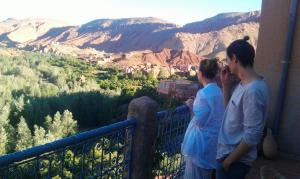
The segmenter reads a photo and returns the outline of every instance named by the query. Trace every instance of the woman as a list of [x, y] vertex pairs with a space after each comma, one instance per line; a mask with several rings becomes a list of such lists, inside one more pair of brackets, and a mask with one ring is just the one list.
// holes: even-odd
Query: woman
[[182, 151], [186, 164], [184, 178], [189, 179], [195, 178], [200, 179], [207, 179], [211, 177], [212, 170], [216, 168], [216, 161], [217, 139], [220, 126], [224, 111], [224, 107], [222, 91], [215, 82], [215, 77], [219, 71], [218, 64], [216, 59], [206, 59], [201, 61], [198, 73], [198, 80], [204, 87], [198, 91], [195, 99], [190, 99], [185, 102], [190, 109], [192, 114], [192, 118], [186, 131], [182, 146]]

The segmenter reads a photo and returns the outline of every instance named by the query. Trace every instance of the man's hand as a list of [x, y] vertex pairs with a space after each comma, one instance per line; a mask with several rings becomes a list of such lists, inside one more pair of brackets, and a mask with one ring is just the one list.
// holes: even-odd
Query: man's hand
[[229, 171], [228, 170], [231, 164], [239, 160], [241, 157], [246, 155], [250, 151], [251, 147], [242, 139], [238, 146], [234, 149], [232, 153], [226, 157], [222, 163], [223, 167], [225, 171]]
[[222, 85], [223, 88], [229, 88], [227, 89], [231, 88], [231, 77], [230, 70], [228, 66], [224, 66], [221, 71], [220, 78]]
[[226, 159], [222, 162], [223, 167], [225, 171], [228, 171], [230, 166], [232, 163], [228, 158], [224, 158]]
[[224, 66], [221, 71], [220, 78], [222, 86], [224, 99], [224, 103], [225, 107], [226, 107], [230, 99], [231, 95], [230, 93], [232, 86], [231, 76], [229, 67], [228, 66]]

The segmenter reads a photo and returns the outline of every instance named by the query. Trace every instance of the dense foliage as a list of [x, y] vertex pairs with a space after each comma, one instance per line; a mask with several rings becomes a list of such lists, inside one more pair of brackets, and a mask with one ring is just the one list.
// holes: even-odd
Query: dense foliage
[[[67, 56], [57, 56], [50, 54], [44, 54], [21, 51], [16, 51], [19, 53], [0, 53], [0, 136], [1, 139], [0, 152], [2, 154], [45, 143], [63, 137], [73, 134], [79, 131], [105, 125], [126, 118], [128, 103], [135, 97], [147, 95], [155, 99], [160, 102], [162, 106], [169, 105], [169, 102], [165, 102], [157, 97], [155, 89], [158, 82], [150, 73], [146, 75], [139, 73], [129, 76], [114, 68], [110, 68], [102, 69], [93, 65], [76, 58]], [[9, 49], [0, 49], [3, 51], [14, 51]]]

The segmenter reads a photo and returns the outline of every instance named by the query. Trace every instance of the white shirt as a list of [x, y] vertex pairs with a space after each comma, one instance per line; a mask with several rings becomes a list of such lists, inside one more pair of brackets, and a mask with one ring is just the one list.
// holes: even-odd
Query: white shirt
[[212, 169], [216, 167], [216, 161], [217, 141], [219, 130], [223, 117], [224, 111], [223, 96], [221, 90], [216, 83], [209, 83], [203, 88], [198, 91], [195, 100], [193, 104], [193, 111], [194, 115], [188, 126], [182, 145], [182, 154], [185, 156], [189, 156], [193, 158], [193, 163], [198, 166], [202, 168], [208, 169]]
[[239, 161], [249, 165], [256, 159], [257, 155], [257, 151], [256, 146], [260, 142], [263, 132], [264, 126], [266, 121], [268, 106], [268, 91], [267, 86], [264, 80], [256, 80], [244, 85], [238, 84], [234, 91], [228, 104], [224, 115], [224, 119], [221, 126], [218, 142], [217, 159], [220, 159], [228, 155], [235, 149], [242, 139], [252, 148], [249, 153], [239, 159]]

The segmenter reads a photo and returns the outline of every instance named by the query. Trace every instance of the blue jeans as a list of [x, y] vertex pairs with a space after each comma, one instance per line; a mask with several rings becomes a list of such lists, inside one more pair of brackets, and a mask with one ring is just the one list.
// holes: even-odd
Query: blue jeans
[[216, 175], [216, 179], [244, 179], [246, 175], [249, 171], [250, 170], [250, 166], [245, 164], [241, 162], [236, 162], [232, 164], [231, 165], [228, 171], [225, 171], [221, 162], [217, 162]]

